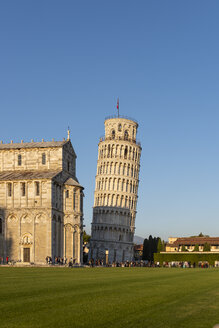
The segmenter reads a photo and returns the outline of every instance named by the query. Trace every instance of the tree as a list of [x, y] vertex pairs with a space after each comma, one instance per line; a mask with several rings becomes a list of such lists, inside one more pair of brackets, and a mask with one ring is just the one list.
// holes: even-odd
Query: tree
[[153, 254], [154, 244], [153, 246], [154, 241], [152, 235], [150, 235], [149, 238], [149, 253], [148, 260], [151, 261], [153, 260]]
[[209, 235], [205, 235], [201, 232], [200, 231], [199, 235], [196, 235], [190, 236], [191, 238], [198, 237], [209, 237]]
[[159, 253], [163, 251], [164, 251], [164, 242], [160, 240], [162, 239], [158, 238], [157, 249], [157, 253]]
[[148, 260], [149, 256], [149, 241], [146, 237], [146, 239], [144, 239], [143, 248], [143, 254], [142, 259], [144, 260]]
[[196, 252], [200, 251], [199, 250], [199, 244], [196, 244], [193, 251]]
[[83, 232], [83, 243], [86, 243], [90, 241], [91, 236], [87, 234], [85, 230]]
[[210, 244], [208, 244], [207, 242], [204, 244], [203, 251], [208, 252], [210, 251]]
[[182, 245], [181, 250], [182, 252], [186, 252], [186, 248], [185, 245]]
[[159, 237], [153, 237], [150, 235], [148, 239], [147, 237], [144, 241], [143, 248], [143, 255], [142, 259], [145, 260], [151, 261], [151, 263], [154, 259], [154, 252], [155, 254], [158, 250], [158, 243], [160, 239]]

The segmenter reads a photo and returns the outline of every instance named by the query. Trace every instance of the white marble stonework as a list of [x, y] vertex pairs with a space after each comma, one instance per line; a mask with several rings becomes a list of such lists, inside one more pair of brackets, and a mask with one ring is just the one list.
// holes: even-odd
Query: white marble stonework
[[105, 120], [105, 136], [101, 138], [98, 147], [98, 156], [96, 182], [94, 197], [92, 232], [90, 247], [89, 258], [106, 260], [106, 254], [110, 263], [117, 261], [119, 262], [133, 259], [133, 240], [135, 228], [135, 223], [139, 178], [141, 147], [140, 143], [136, 141], [136, 137], [138, 125], [135, 121], [125, 118], [117, 117]]
[[82, 245], [83, 223], [83, 188], [78, 182], [76, 175], [76, 156], [73, 147], [69, 138], [67, 140], [59, 141], [43, 142], [17, 143], [12, 143], [8, 144], [0, 143], [0, 257], [6, 258], [8, 255], [10, 261], [21, 262], [32, 262], [38, 264], [45, 264], [47, 255], [52, 258], [59, 257], [75, 260], [75, 263], [81, 263], [83, 249]]

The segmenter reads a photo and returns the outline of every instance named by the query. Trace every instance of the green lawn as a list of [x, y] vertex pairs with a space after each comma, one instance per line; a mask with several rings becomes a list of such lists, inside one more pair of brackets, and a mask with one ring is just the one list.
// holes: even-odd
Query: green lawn
[[29, 327], [126, 327], [171, 327], [202, 328], [212, 327], [219, 322], [219, 269], [187, 269], [137, 268], [86, 268], [82, 269], [58, 268], [13, 268], [0, 267], [0, 327]]

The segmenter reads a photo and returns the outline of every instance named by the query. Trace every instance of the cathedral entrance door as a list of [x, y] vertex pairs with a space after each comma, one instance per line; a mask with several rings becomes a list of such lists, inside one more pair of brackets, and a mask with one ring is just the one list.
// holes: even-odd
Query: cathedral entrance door
[[23, 262], [30, 262], [30, 248], [23, 248]]

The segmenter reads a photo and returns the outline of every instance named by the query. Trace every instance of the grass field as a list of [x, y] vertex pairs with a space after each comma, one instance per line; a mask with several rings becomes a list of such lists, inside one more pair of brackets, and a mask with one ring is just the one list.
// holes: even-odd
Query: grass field
[[184, 327], [201, 328], [212, 327], [219, 322], [219, 269], [181, 269], [141, 268], [85, 268], [80, 269], [58, 268], [16, 268], [0, 267], [0, 327], [89, 327], [166, 327], [175, 328]]

